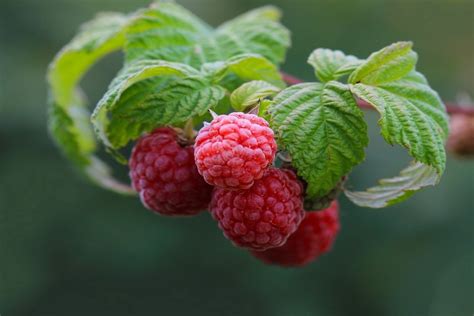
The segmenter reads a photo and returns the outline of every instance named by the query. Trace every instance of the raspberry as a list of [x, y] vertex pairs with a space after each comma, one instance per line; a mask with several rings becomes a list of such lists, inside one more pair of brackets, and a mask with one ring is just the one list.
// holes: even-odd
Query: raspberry
[[307, 213], [296, 232], [288, 238], [288, 241], [283, 246], [263, 251], [252, 251], [253, 255], [267, 264], [273, 264], [290, 267], [293, 266], [303, 266], [314, 260], [322, 254], [330, 250], [340, 228], [338, 212], [339, 206], [337, 201], [333, 201], [329, 208], [319, 211], [315, 211]]
[[213, 218], [218, 221], [219, 228], [223, 231], [224, 235], [237, 246], [255, 250], [265, 250], [283, 245], [287, 239], [297, 228], [304, 216], [302, 192], [302, 186], [292, 171], [270, 168], [265, 171], [264, 176], [260, 179], [248, 190], [228, 190], [220, 188], [214, 188], [210, 209]]
[[266, 121], [255, 115], [235, 112], [228, 115], [221, 115], [217, 117], [208, 125], [201, 129], [196, 139], [195, 152], [195, 160], [199, 172], [208, 184], [228, 189], [247, 189], [251, 187], [255, 180], [262, 178], [265, 170], [273, 161], [277, 148], [273, 132]]
[[194, 161], [194, 151], [193, 146], [181, 146], [178, 142], [178, 136], [174, 129], [168, 128], [158, 128], [150, 134], [143, 137], [139, 140], [133, 149], [129, 164], [130, 170], [130, 175], [134, 189], [139, 192], [142, 203], [148, 208], [163, 215], [175, 216], [180, 215], [193, 215], [207, 208], [212, 194], [212, 187], [207, 184], [197, 171]]
[[450, 132], [449, 137], [447, 143], [447, 147], [449, 151], [459, 156], [470, 157], [474, 157], [474, 116], [472, 116], [461, 114], [456, 114], [451, 116], [450, 123]]

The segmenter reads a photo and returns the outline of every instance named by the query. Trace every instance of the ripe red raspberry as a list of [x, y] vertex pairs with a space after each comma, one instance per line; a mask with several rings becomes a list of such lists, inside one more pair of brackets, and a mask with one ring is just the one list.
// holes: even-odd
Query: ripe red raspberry
[[330, 250], [340, 228], [338, 211], [339, 207], [337, 201], [333, 201], [329, 208], [319, 211], [308, 212], [295, 233], [291, 235], [283, 246], [277, 248], [273, 248], [265, 251], [252, 251], [253, 255], [268, 264], [273, 264], [290, 267], [293, 266], [303, 266], [314, 260], [322, 254]]
[[129, 164], [130, 170], [130, 175], [134, 189], [139, 193], [144, 206], [163, 215], [175, 216], [180, 215], [193, 215], [208, 208], [212, 193], [212, 187], [207, 184], [197, 171], [194, 161], [194, 151], [193, 146], [181, 146], [178, 142], [178, 136], [175, 130], [168, 128], [158, 128], [152, 133], [141, 138], [133, 149]]
[[451, 116], [450, 123], [450, 132], [449, 137], [447, 143], [447, 147], [450, 152], [462, 157], [474, 157], [474, 116], [472, 116], [461, 114], [455, 114]]
[[254, 185], [248, 190], [228, 190], [215, 187], [210, 207], [213, 218], [218, 221], [218, 225], [225, 235], [229, 239], [237, 246], [255, 250], [265, 250], [283, 245], [287, 239], [297, 228], [304, 216], [302, 192], [302, 186], [292, 171], [273, 168], [268, 168], [262, 179], [255, 181]]
[[196, 139], [195, 152], [195, 160], [199, 172], [209, 184], [228, 189], [247, 189], [251, 187], [255, 180], [262, 178], [264, 171], [272, 162], [275, 156], [277, 146], [275, 141], [273, 132], [266, 121], [255, 115], [235, 112], [228, 115], [221, 115], [217, 117], [208, 125], [201, 129]]

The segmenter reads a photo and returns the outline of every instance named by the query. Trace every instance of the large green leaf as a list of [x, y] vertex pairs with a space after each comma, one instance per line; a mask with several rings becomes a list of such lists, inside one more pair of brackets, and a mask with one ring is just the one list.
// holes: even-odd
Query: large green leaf
[[338, 50], [331, 50], [322, 48], [318, 48], [312, 52], [308, 59], [308, 63], [314, 67], [316, 76], [318, 77], [321, 82], [327, 82], [332, 80], [336, 80], [342, 76], [349, 74], [359, 66], [364, 61], [362, 61], [355, 57], [350, 55], [346, 55], [342, 52]]
[[286, 49], [290, 46], [290, 36], [289, 31], [278, 22], [281, 17], [281, 12], [276, 8], [271, 6], [267, 6], [262, 8], [256, 9], [242, 15], [220, 26], [215, 32], [213, 40], [217, 43], [220, 51], [220, 55], [226, 59], [234, 56], [238, 54], [249, 53], [258, 53], [277, 65], [285, 60]]
[[272, 7], [265, 7], [251, 11], [224, 24], [215, 30], [211, 28], [190, 12], [175, 3], [158, 2], [148, 9], [143, 11], [141, 15], [133, 21], [127, 30], [126, 59], [129, 62], [139, 59], [160, 59], [169, 61], [185, 63], [197, 68], [205, 63], [217, 61], [223, 61], [240, 54], [251, 53], [259, 54], [274, 63], [279, 63], [283, 61], [287, 48], [290, 44], [289, 33], [278, 21], [280, 17], [279, 11]]
[[380, 123], [382, 134], [387, 142], [391, 144], [397, 143], [407, 148], [409, 152], [416, 160], [435, 167], [440, 174], [444, 170], [445, 154], [443, 143], [448, 133], [448, 119], [444, 106], [436, 92], [431, 89], [423, 75], [415, 71], [416, 55], [411, 49], [411, 43], [405, 42], [399, 42], [391, 45], [373, 54], [360, 66], [353, 72], [349, 79], [352, 84], [351, 91], [358, 97], [373, 105], [381, 115]]
[[195, 66], [199, 65], [207, 60], [206, 53], [200, 44], [212, 35], [212, 29], [202, 21], [184, 8], [174, 3], [162, 2], [153, 3], [150, 8], [143, 10], [139, 16], [131, 22], [127, 30], [125, 50], [126, 54], [126, 61], [129, 62], [139, 59], [159, 59], [168, 61], [186, 63]]
[[346, 192], [349, 198], [357, 204], [370, 207], [382, 207], [400, 202], [417, 190], [429, 185], [433, 185], [438, 182], [445, 168], [446, 158], [444, 142], [448, 134], [448, 118], [444, 105], [436, 92], [431, 89], [423, 75], [415, 71], [416, 55], [411, 49], [411, 43], [403, 42], [393, 44], [373, 54], [351, 74], [349, 80], [352, 84], [350, 88], [354, 95], [372, 105], [381, 115], [379, 122], [382, 135], [389, 144], [398, 144], [408, 149], [409, 154], [417, 161], [401, 172], [399, 177], [381, 180], [380, 185], [369, 189], [365, 192]]
[[[109, 53], [121, 48], [124, 42], [124, 28], [128, 20], [126, 16], [120, 14], [111, 13], [100, 15], [95, 19], [83, 26], [71, 42], [60, 51], [51, 64], [48, 71], [48, 80], [50, 91], [50, 100], [49, 123], [51, 134], [58, 145], [71, 160], [95, 182], [104, 187], [120, 193], [128, 194], [133, 192], [131, 188], [120, 183], [111, 176], [106, 167], [94, 155], [96, 144], [89, 120], [89, 114], [79, 88], [77, 86], [80, 79], [96, 61]], [[101, 169], [97, 168], [101, 164]], [[92, 172], [96, 170], [101, 172]]]
[[[138, 84], [130, 87], [123, 95], [111, 110], [110, 114], [111, 122], [107, 133], [111, 142], [114, 147], [120, 147], [125, 145], [128, 141], [136, 138], [144, 132], [149, 131], [158, 126], [168, 125], [175, 126], [179, 126], [196, 116], [203, 115], [210, 109], [216, 106], [220, 100], [225, 96], [225, 90], [221, 87], [216, 85], [212, 85], [200, 78], [190, 77], [178, 80], [158, 81], [159, 84], [150, 89], [146, 84], [142, 85]], [[143, 99], [137, 102], [128, 96], [138, 95]]]
[[379, 185], [368, 189], [366, 191], [356, 192], [345, 190], [345, 194], [351, 201], [360, 206], [375, 208], [383, 208], [400, 202], [408, 198], [415, 192], [423, 187], [436, 185], [439, 181], [440, 177], [435, 168], [416, 162], [412, 162], [408, 167], [401, 171], [399, 176], [392, 178], [379, 180]]
[[[152, 129], [157, 126], [168, 124], [176, 124], [184, 122], [193, 116], [204, 112], [223, 96], [223, 89], [200, 79], [200, 72], [185, 64], [156, 60], [139, 60], [126, 66], [111, 84], [108, 91], [99, 102], [92, 116], [92, 121], [99, 136], [106, 146], [113, 148], [119, 148], [127, 144], [127, 142]], [[210, 102], [207, 108], [203, 110], [203, 102]]]
[[351, 91], [358, 97], [373, 105], [381, 115], [379, 122], [382, 134], [386, 141], [391, 144], [397, 143], [407, 148], [411, 156], [417, 160], [433, 167], [441, 174], [444, 170], [446, 159], [444, 141], [448, 133], [448, 121], [444, 106], [435, 91], [430, 88], [421, 74], [414, 72], [399, 80], [377, 86], [372, 86], [364, 84], [356, 84], [351, 87]]
[[124, 42], [124, 29], [129, 17], [118, 13], [99, 14], [95, 19], [85, 24], [81, 27], [79, 32], [70, 43], [65, 46], [57, 55], [50, 65], [48, 71], [48, 80], [54, 100], [61, 106], [67, 107], [67, 105], [74, 97], [74, 88], [80, 79], [95, 62], [106, 55], [121, 48]]
[[363, 160], [365, 155], [364, 150], [368, 143], [367, 128], [361, 111], [358, 107], [347, 86], [332, 80], [328, 84], [312, 83], [299, 84], [285, 89], [276, 96], [272, 105], [268, 108], [271, 118], [271, 126], [276, 132], [279, 145], [289, 152], [293, 165], [308, 184], [307, 193], [310, 197], [319, 197], [323, 196], [333, 189], [344, 175], [348, 173], [352, 168]]

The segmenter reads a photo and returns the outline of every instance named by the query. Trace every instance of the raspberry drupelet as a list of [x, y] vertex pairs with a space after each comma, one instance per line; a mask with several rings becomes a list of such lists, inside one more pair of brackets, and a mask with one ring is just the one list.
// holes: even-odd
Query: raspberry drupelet
[[289, 267], [293, 267], [306, 265], [331, 249], [340, 228], [339, 217], [339, 206], [337, 201], [333, 201], [330, 206], [326, 209], [319, 211], [308, 212], [295, 233], [291, 235], [283, 246], [277, 248], [273, 248], [265, 251], [252, 251], [253, 255], [267, 264], [279, 265]]
[[273, 161], [277, 147], [272, 130], [264, 119], [252, 114], [236, 112], [227, 115], [217, 116], [211, 123], [201, 129], [196, 139], [195, 150], [195, 160], [199, 172], [208, 184], [227, 189], [248, 189], [253, 185], [254, 181], [262, 178], [265, 170]]
[[256, 181], [250, 189], [237, 191], [218, 188], [214, 189], [210, 210], [211, 214], [226, 237], [232, 241], [236, 246], [261, 251], [272, 248], [282, 246], [290, 235], [295, 232], [304, 216], [302, 190], [302, 184], [297, 180], [296, 176], [292, 171], [273, 168], [268, 168], [262, 178]]
[[178, 136], [176, 131], [170, 128], [159, 128], [151, 133], [142, 137], [133, 148], [129, 163], [131, 180], [134, 188], [140, 195], [142, 203], [147, 208], [163, 215], [174, 216], [194, 215], [207, 208], [211, 198], [212, 187], [207, 184], [197, 170], [194, 160], [194, 148], [190, 145], [181, 145], [178, 141]]

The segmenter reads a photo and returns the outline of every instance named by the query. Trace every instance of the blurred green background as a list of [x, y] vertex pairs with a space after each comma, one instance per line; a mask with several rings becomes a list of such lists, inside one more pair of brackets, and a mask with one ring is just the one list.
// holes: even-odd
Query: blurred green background
[[[1, 316], [148, 315], [320, 315], [455, 316], [474, 315], [474, 268], [473, 203], [474, 161], [449, 159], [446, 172], [439, 186], [427, 189], [402, 204], [383, 210], [361, 209], [342, 198], [342, 230], [332, 252], [304, 269], [287, 269], [265, 266], [225, 240], [207, 213], [188, 219], [175, 219], [156, 216], [142, 207], [138, 199], [122, 197], [95, 187], [82, 178], [60, 154], [48, 136], [46, 126], [46, 68], [53, 56], [74, 34], [78, 26], [99, 11], [129, 11], [147, 5], [149, 0], [0, 0], [0, 312]], [[420, 59], [418, 67], [446, 100], [454, 100], [459, 93], [474, 94], [474, 2], [470, 0], [331, 1], [273, 0], [284, 12], [284, 22], [293, 32], [293, 45], [283, 69], [312, 81], [312, 71], [304, 60], [315, 47], [335, 48], [362, 57], [396, 40], [413, 40]], [[378, 135], [375, 113], [366, 113], [371, 125], [371, 141], [366, 162], [355, 170], [349, 182], [357, 189], [371, 184], [379, 177], [393, 175], [409, 160], [403, 150], [385, 145]], [[181, 0], [182, 4], [214, 25], [254, 7], [269, 3], [261, 0]], [[91, 104], [96, 103], [120, 65], [121, 56], [117, 54], [100, 63], [82, 82], [89, 95]]]

